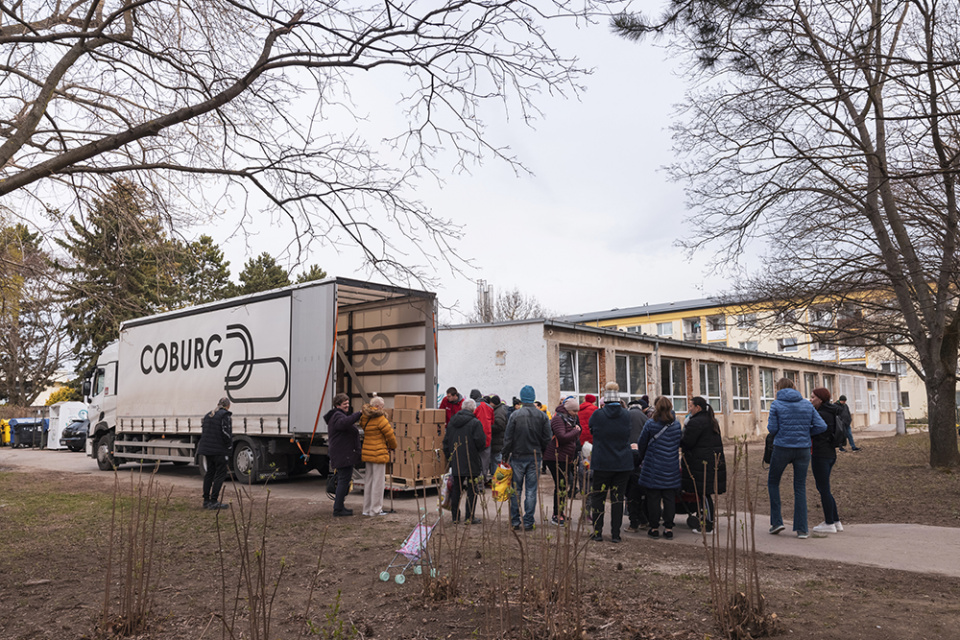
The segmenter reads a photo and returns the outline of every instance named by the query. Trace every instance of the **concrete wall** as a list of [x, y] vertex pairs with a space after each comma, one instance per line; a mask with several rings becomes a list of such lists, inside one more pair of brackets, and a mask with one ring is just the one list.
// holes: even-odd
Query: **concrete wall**
[[512, 397], [517, 396], [524, 385], [530, 384], [535, 388], [538, 400], [545, 403], [548, 386], [548, 346], [544, 339], [544, 329], [542, 321], [526, 323], [507, 323], [496, 325], [474, 325], [440, 328], [438, 335], [439, 364], [438, 369], [439, 395], [443, 395], [448, 387], [453, 386], [465, 397], [469, 397], [470, 389], [477, 388], [485, 395], [499, 394], [503, 402], [510, 404]]

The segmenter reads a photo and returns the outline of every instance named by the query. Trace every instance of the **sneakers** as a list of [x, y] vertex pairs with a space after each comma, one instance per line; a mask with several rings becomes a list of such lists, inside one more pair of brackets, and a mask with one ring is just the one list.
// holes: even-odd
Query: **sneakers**
[[639, 531], [640, 527], [639, 525], [632, 524], [628, 526], [627, 530], [631, 532], [636, 533]]
[[566, 522], [565, 516], [561, 515], [560, 516], [554, 515], [551, 519], [551, 523], [558, 526], [565, 526]]
[[840, 521], [838, 521], [833, 524], [836, 528], [837, 532], [841, 532], [844, 530], [842, 525]]
[[807, 539], [809, 536], [808, 532], [800, 531], [801, 532], [797, 532], [797, 538], [800, 539]]
[[205, 503], [204, 508], [210, 510], [215, 510], [228, 509], [230, 505], [222, 503], [212, 501], [208, 503]]
[[474, 517], [475, 518], [472, 518], [467, 522], [471, 525], [477, 525], [482, 524], [482, 520], [483, 519]]
[[701, 532], [700, 530], [696, 528], [693, 528], [691, 529], [692, 533], [699, 535]]
[[527, 532], [533, 531], [535, 529], [535, 525], [530, 525], [528, 526], [524, 526], [524, 531]]
[[833, 524], [828, 524], [824, 522], [812, 528], [815, 533], [837, 533], [838, 531], [837, 527]]
[[667, 540], [672, 540], [673, 538], [673, 531], [669, 529], [665, 529], [663, 533], [663, 538]]
[[597, 533], [594, 534], [589, 537], [590, 541], [601, 542], [603, 541], [603, 538], [601, 534]]
[[353, 510], [344, 508], [338, 511], [336, 509], [333, 513], [333, 517], [346, 517], [354, 515]]
[[854, 447], [856, 448], [852, 448], [853, 453], [854, 452], [858, 452], [862, 450], [862, 447]]
[[771, 534], [776, 535], [783, 531], [785, 528], [783, 524], [772, 526], [771, 526], [769, 530], [770, 535]]
[[839, 447], [838, 450], [840, 452], [846, 452], [847, 450], [843, 447]]
[[521, 526], [519, 525], [512, 525], [513, 532], [514, 531], [519, 531], [521, 530]]
[[650, 529], [647, 534], [649, 538], [657, 539], [661, 536], [658, 529]]
[[620, 536], [612, 536], [611, 538], [611, 542], [614, 543], [618, 544], [622, 542], [622, 540]]

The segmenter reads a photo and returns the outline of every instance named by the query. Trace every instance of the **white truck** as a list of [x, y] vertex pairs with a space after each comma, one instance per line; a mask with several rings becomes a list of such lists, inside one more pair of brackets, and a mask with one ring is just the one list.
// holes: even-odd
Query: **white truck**
[[196, 454], [203, 416], [215, 408], [219, 397], [231, 398], [233, 417], [232, 471], [239, 481], [258, 481], [307, 473], [312, 467], [327, 472], [326, 425], [322, 417], [331, 407], [333, 394], [347, 392], [356, 411], [373, 391], [384, 398], [389, 408], [395, 395], [423, 395], [431, 409], [437, 405], [436, 298], [433, 293], [339, 278], [331, 278], [130, 320], [121, 325], [119, 340], [105, 348], [84, 388], [90, 422], [86, 451], [104, 471], [126, 462], [203, 464]]

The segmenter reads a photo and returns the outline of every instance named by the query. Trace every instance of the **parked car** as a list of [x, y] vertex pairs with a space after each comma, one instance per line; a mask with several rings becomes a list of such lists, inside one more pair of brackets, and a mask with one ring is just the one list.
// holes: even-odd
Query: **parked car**
[[84, 450], [89, 428], [89, 420], [77, 420], [72, 422], [63, 430], [60, 440], [60, 444], [67, 447], [70, 451], [79, 452]]

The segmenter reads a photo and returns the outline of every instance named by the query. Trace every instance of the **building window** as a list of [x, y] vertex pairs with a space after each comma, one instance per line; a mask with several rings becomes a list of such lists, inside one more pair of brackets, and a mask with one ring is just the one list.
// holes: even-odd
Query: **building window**
[[673, 332], [673, 322], [662, 322], [657, 324], [657, 335], [661, 337], [671, 337]]
[[858, 377], [855, 380], [855, 390], [856, 394], [855, 409], [856, 413], [867, 413], [868, 409], [868, 388], [866, 378]]
[[798, 342], [796, 337], [791, 337], [787, 338], [777, 339], [778, 352], [797, 352], [798, 350], [797, 342]]
[[839, 397], [838, 390], [836, 386], [835, 377], [833, 374], [823, 374], [823, 386], [831, 392], [831, 396], [835, 399]]
[[855, 396], [853, 382], [853, 377], [849, 375], [840, 375], [839, 380], [840, 390], [840, 394], [847, 397], [847, 401], [850, 406], [852, 411]]
[[910, 408], [910, 403], [909, 392], [903, 391], [899, 393], [901, 397], [900, 402], [901, 406], [905, 408]]
[[751, 328], [756, 327], [757, 323], [757, 317], [755, 313], [748, 314], [736, 315], [736, 323], [738, 328]]
[[828, 308], [812, 308], [809, 312], [810, 323], [817, 326], [824, 327], [828, 327], [832, 326], [834, 317], [833, 316], [833, 312]]
[[805, 397], [810, 398], [812, 394], [813, 389], [817, 387], [817, 383], [816, 380], [817, 378], [815, 373], [803, 373], [804, 381]]
[[720, 385], [720, 365], [717, 363], [707, 363], [701, 362], [699, 366], [700, 378], [700, 395], [706, 399], [715, 412], [721, 412]]
[[898, 375], [903, 376], [907, 374], [907, 362], [900, 360], [896, 360], [892, 361], [885, 361], [881, 362], [881, 371], [897, 373]]
[[787, 325], [795, 323], [797, 319], [797, 315], [795, 310], [784, 310], [776, 313], [776, 324], [785, 324]]
[[783, 374], [785, 378], [790, 379], [793, 383], [795, 389], [799, 390], [800, 386], [799, 379], [799, 371], [784, 370]]
[[559, 358], [560, 386], [561, 397], [572, 395], [577, 396], [582, 403], [586, 394], [600, 395], [599, 376], [598, 355], [597, 351], [585, 350], [561, 349]]
[[631, 326], [623, 327], [624, 330], [629, 333], [642, 333], [642, 326], [636, 325], [638, 326]]
[[761, 368], [759, 372], [761, 385], [761, 411], [769, 411], [770, 405], [775, 399], [775, 371], [771, 369], [767, 369]]
[[679, 413], [687, 412], [686, 367], [686, 362], [681, 360], [662, 358], [661, 363], [661, 393], [672, 401], [675, 411]]
[[646, 394], [646, 360], [645, 356], [622, 354], [615, 357], [616, 373], [616, 380], [620, 388], [620, 394], [626, 404], [632, 399], [637, 399]]
[[682, 319], [683, 335], [683, 340], [698, 342], [701, 340], [701, 326], [700, 317], [695, 318]]
[[711, 316], [707, 317], [707, 331], [726, 331], [726, 321], [725, 316], [719, 315], [717, 316]]
[[744, 350], [751, 351], [758, 351], [759, 349], [758, 341], [746, 341], [742, 342], [739, 342], [739, 348]]
[[750, 411], [750, 396], [749, 373], [749, 368], [744, 366], [737, 366], [731, 366], [733, 387], [732, 395], [733, 411]]

